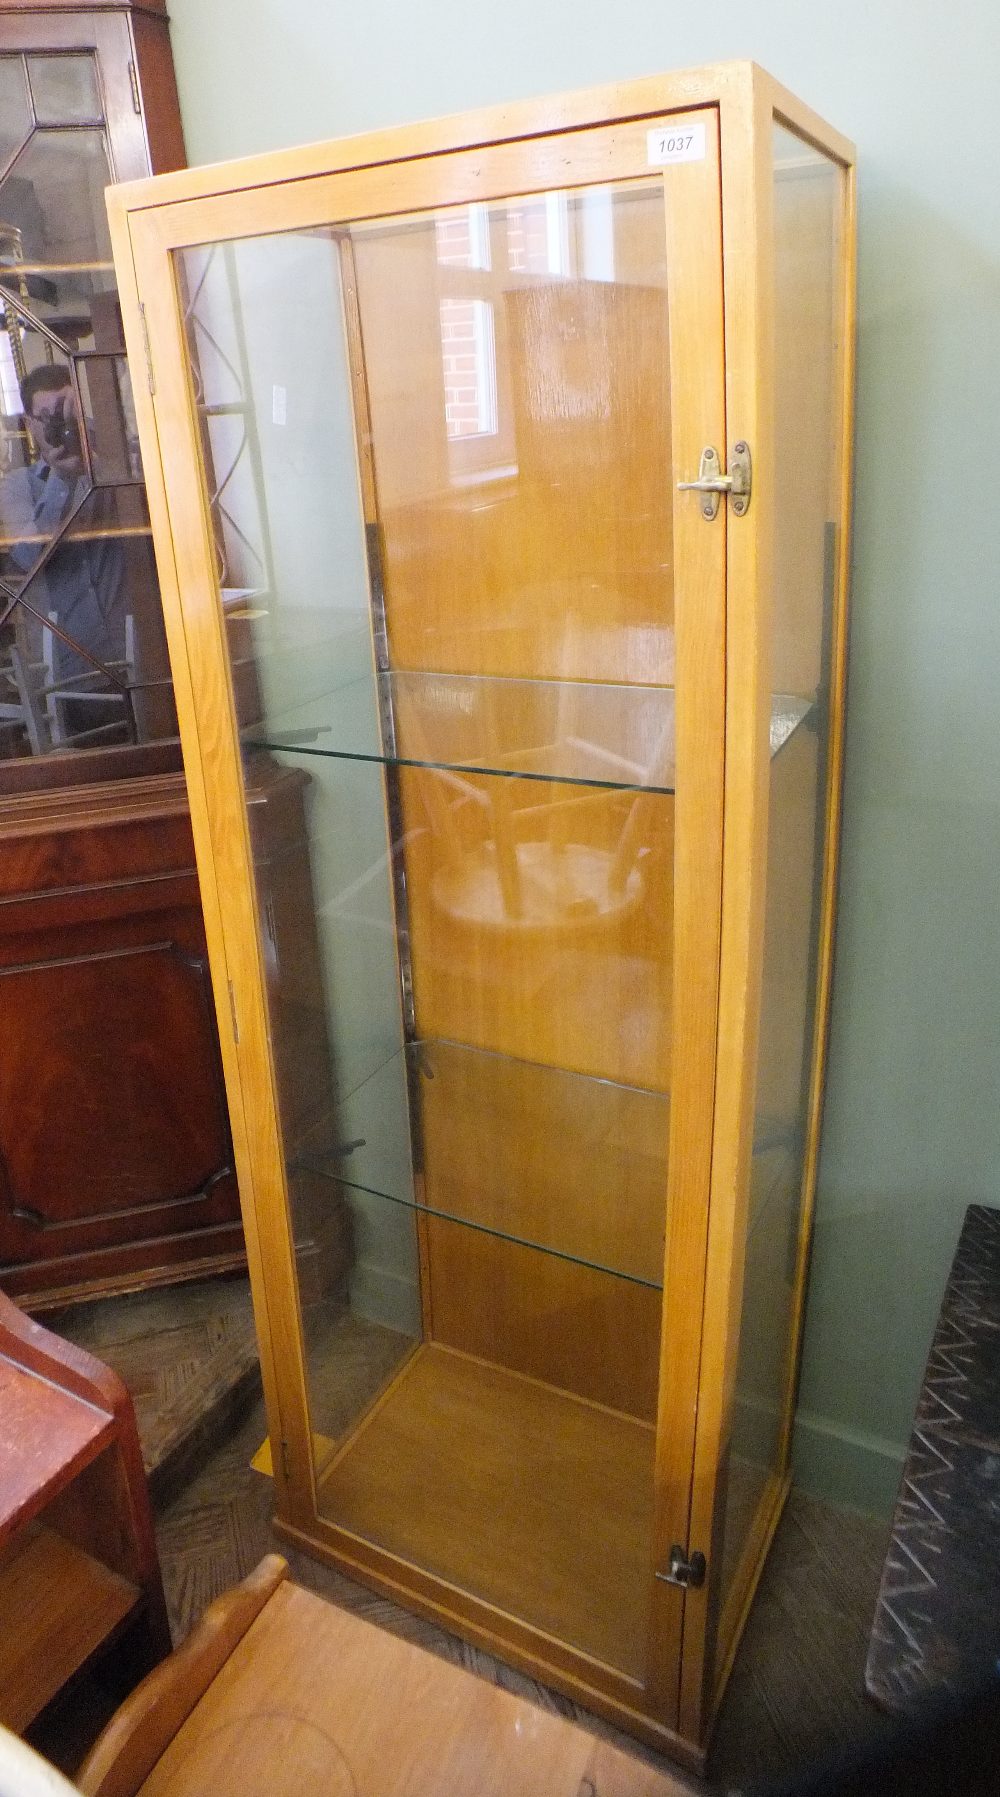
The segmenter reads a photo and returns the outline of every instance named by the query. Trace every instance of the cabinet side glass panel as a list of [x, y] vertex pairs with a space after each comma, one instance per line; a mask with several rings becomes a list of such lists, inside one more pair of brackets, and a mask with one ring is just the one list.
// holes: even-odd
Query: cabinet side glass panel
[[724, 1512], [723, 1599], [736, 1571], [760, 1501], [779, 1466], [789, 1375], [814, 1029], [824, 845], [834, 582], [840, 528], [840, 399], [843, 344], [839, 306], [843, 243], [844, 178], [842, 169], [784, 127], [774, 126], [775, 313], [775, 573], [771, 679], [775, 693], [794, 696], [799, 720], [771, 760], [762, 1008], [741, 1328]]
[[298, 1270], [320, 1517], [638, 1679], [646, 1662], [669, 1114], [674, 752], [670, 438], [663, 193], [656, 178], [184, 251], [179, 269], [244, 765]]
[[[259, 745], [267, 723], [297, 704], [330, 699], [341, 685], [360, 687], [361, 730], [378, 743], [364, 523], [360, 504], [338, 245], [325, 230], [185, 249], [176, 258], [221, 604], [239, 729], [267, 990], [268, 1017], [283, 1139], [314, 1449], [320, 1466], [413, 1349], [422, 1327], [416, 1233], [412, 1197], [403, 1030], [383, 771], [377, 763], [309, 756], [295, 745], [316, 737], [296, 730], [280, 750]], [[363, 1151], [376, 1154], [379, 1178], [347, 1183]]]

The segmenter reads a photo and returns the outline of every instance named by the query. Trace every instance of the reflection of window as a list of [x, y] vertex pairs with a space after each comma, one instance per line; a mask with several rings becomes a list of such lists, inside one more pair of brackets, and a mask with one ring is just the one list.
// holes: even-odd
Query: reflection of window
[[451, 439], [471, 436], [496, 435], [498, 427], [498, 405], [493, 305], [479, 298], [442, 298], [440, 308], [447, 436]]
[[595, 188], [584, 195], [579, 217], [581, 240], [582, 272], [587, 279], [611, 282], [616, 278], [613, 196], [611, 188]]
[[509, 348], [510, 313], [525, 289], [561, 290], [566, 282], [613, 282], [617, 279], [613, 188], [603, 185], [572, 193], [558, 190], [516, 197], [492, 207], [477, 203], [438, 212], [434, 224], [445, 418], [451, 479], [459, 481], [507, 476], [516, 470], [517, 462]]
[[[444, 293], [439, 303], [447, 437], [451, 440], [496, 435], [498, 415], [494, 314], [492, 302], [460, 289]], [[490, 218], [486, 205], [474, 204], [440, 215], [435, 222], [437, 263], [441, 269], [476, 271], [481, 274], [491, 271]], [[445, 289], [454, 285], [450, 280], [443, 283]]]
[[508, 208], [506, 214], [507, 259], [510, 272], [518, 274], [576, 277], [605, 281], [615, 280], [613, 201], [611, 188], [592, 188], [572, 197], [560, 190], [521, 200]]
[[21, 413], [21, 407], [18, 374], [8, 333], [5, 329], [0, 334], [0, 410], [7, 417], [13, 417]]
[[567, 194], [558, 191], [541, 194], [536, 200], [526, 200], [507, 210], [508, 265], [511, 271], [537, 274], [566, 275], [570, 273], [570, 245]]
[[489, 215], [485, 204], [474, 204], [440, 216], [436, 222], [437, 262], [442, 266], [461, 267], [488, 271], [491, 266], [489, 231]]

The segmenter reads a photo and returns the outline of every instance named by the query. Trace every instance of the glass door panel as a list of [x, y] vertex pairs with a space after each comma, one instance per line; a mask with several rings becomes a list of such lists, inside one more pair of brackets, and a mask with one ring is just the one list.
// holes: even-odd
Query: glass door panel
[[843, 342], [840, 281], [844, 224], [844, 170], [782, 125], [774, 125], [775, 306], [775, 575], [772, 649], [775, 716], [782, 707], [791, 725], [779, 743], [772, 727], [762, 1005], [742, 1314], [730, 1454], [723, 1491], [723, 1603], [733, 1589], [759, 1513], [784, 1465], [793, 1361], [814, 1034], [825, 842], [833, 630], [833, 598], [841, 517], [839, 448]]
[[[0, 56], [0, 403], [0, 759], [144, 744], [175, 738], [177, 727], [113, 262], [104, 192], [111, 179], [111, 154], [95, 55], [89, 51]], [[98, 763], [94, 777], [108, 777], [117, 757]]]
[[671, 539], [665, 462], [649, 452], [651, 443], [670, 443], [662, 186], [652, 182], [554, 193], [351, 233], [374, 446], [391, 666], [539, 679], [671, 684], [673, 679]]
[[319, 1517], [639, 1680], [647, 1662], [670, 1096], [675, 756], [669, 373], [663, 183], [656, 177], [175, 251], [244, 766], [297, 1265]]

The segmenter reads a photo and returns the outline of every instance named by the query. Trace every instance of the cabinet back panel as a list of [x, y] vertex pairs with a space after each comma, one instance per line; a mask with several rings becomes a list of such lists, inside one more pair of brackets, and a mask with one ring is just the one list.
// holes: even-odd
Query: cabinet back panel
[[431, 1314], [434, 1341], [649, 1423], [655, 1419], [662, 1297], [660, 1292], [433, 1216], [427, 1222], [431, 1283]]

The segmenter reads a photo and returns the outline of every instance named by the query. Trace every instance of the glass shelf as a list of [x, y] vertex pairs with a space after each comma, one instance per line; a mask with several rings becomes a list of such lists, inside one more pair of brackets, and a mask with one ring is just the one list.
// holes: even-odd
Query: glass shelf
[[402, 671], [358, 679], [244, 733], [245, 743], [339, 758], [595, 786], [672, 792], [674, 785], [674, 689]]
[[[414, 1044], [379, 1068], [339, 1105], [341, 1147], [330, 1154], [299, 1156], [295, 1167], [325, 1176], [371, 1200], [384, 1200], [655, 1289], [662, 1283], [669, 1118], [668, 1095], [435, 1039]], [[407, 1144], [407, 1084], [412, 1102], [423, 1179], [413, 1181]]]
[[[654, 1289], [661, 1289], [670, 1110], [669, 1095], [436, 1039], [412, 1044], [371, 1073], [339, 1103], [340, 1146], [328, 1153], [300, 1153], [292, 1170], [316, 1174], [358, 1194], [362, 1205], [392, 1204], [431, 1215]], [[787, 1127], [762, 1127], [752, 1150], [762, 1170], [754, 1185], [765, 1185], [772, 1160], [781, 1169], [787, 1163], [791, 1133]], [[414, 1135], [423, 1159], [423, 1179], [414, 1186], [407, 1104], [414, 1103]]]
[[[675, 789], [675, 692], [673, 688], [400, 671], [358, 678], [242, 731], [243, 747], [343, 759], [614, 789], [672, 793]], [[812, 709], [812, 701], [779, 694], [773, 703], [770, 754], [777, 754]]]

